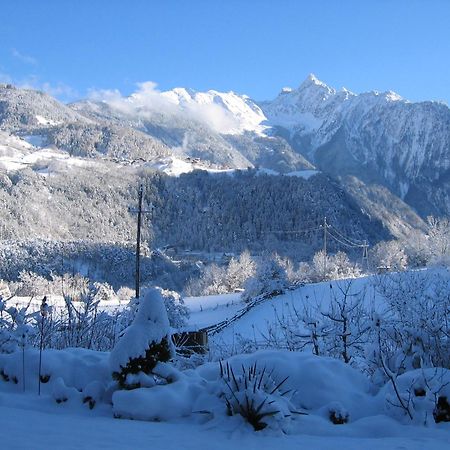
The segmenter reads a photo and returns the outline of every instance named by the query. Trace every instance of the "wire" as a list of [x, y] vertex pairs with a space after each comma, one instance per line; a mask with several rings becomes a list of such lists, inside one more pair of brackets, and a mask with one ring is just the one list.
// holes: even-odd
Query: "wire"
[[328, 230], [328, 235], [338, 242], [342, 245], [346, 246], [350, 248], [364, 248], [365, 246], [366, 245], [360, 244], [350, 244], [346, 242], [341, 240], [335, 236], [329, 231]]
[[322, 226], [318, 226], [320, 227], [308, 228], [310, 229], [296, 230], [285, 230], [287, 231], [281, 230], [273, 230], [264, 232], [264, 234], [276, 233], [289, 234], [308, 233], [306, 232], [316, 231], [322, 229]]
[[346, 237], [339, 232], [334, 226], [330, 225], [328, 226], [331, 228], [333, 228], [333, 231], [339, 236], [350, 244], [355, 245], [365, 245], [365, 242], [356, 239], [352, 241], [352, 240]]

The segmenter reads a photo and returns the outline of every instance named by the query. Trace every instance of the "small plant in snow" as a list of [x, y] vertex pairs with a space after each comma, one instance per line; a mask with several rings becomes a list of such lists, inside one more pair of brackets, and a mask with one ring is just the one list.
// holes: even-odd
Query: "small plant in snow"
[[277, 383], [272, 377], [273, 371], [268, 372], [265, 367], [261, 370], [255, 364], [247, 368], [243, 366], [241, 374], [236, 375], [232, 367], [227, 362], [225, 365], [220, 362], [220, 375], [224, 385], [222, 395], [225, 401], [228, 415], [240, 415], [253, 427], [255, 431], [259, 431], [269, 426], [273, 428], [279, 428], [283, 430], [294, 411], [287, 396], [290, 390], [283, 391], [282, 387], [288, 378], [287, 377]]

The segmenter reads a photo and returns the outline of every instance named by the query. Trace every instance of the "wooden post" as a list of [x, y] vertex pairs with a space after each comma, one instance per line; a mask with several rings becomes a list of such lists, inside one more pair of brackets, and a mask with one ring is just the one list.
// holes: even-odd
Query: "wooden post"
[[324, 276], [326, 275], [327, 267], [327, 224], [326, 217], [324, 217], [324, 222], [323, 226], [324, 230], [324, 240], [323, 244], [324, 260]]
[[138, 216], [137, 225], [137, 229], [136, 252], [136, 262], [135, 283], [135, 297], [138, 298], [140, 297], [140, 252], [141, 232], [142, 210], [143, 189], [143, 185], [141, 183], [139, 187], [138, 198], [138, 208], [137, 212]]
[[137, 226], [136, 249], [135, 274], [135, 295], [138, 299], [140, 295], [140, 255], [141, 237], [142, 214], [151, 213], [154, 206], [150, 205], [150, 210], [142, 210], [143, 196], [143, 192], [144, 188], [142, 183], [140, 182], [138, 192], [138, 208], [136, 209], [129, 208], [129, 213], [137, 213]]

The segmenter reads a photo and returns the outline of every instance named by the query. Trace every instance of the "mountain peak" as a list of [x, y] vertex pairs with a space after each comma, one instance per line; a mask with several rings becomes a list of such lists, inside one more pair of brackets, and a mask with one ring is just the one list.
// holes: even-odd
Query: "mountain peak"
[[300, 86], [300, 89], [305, 88], [311, 86], [318, 86], [330, 89], [325, 83], [321, 81], [312, 73], [310, 73], [303, 82]]

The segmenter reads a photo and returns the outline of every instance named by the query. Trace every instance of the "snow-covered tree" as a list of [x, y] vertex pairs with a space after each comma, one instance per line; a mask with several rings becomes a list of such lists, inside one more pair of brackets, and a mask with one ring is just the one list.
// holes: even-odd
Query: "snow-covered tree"
[[377, 244], [371, 251], [371, 256], [372, 264], [377, 268], [381, 268], [389, 270], [398, 271], [405, 270], [408, 264], [408, 259], [404, 247], [400, 241], [393, 240], [391, 241], [384, 241]]
[[245, 291], [243, 295], [244, 300], [249, 301], [257, 297], [269, 297], [283, 293], [288, 285], [286, 270], [280, 264], [278, 255], [265, 255], [257, 264], [255, 275], [246, 282], [245, 287]]
[[347, 254], [341, 251], [340, 251], [335, 254], [330, 256], [328, 260], [328, 275], [330, 279], [334, 279], [353, 278], [357, 277], [361, 275], [361, 271], [358, 265], [351, 262]]
[[450, 220], [447, 218], [436, 218], [431, 216], [427, 218], [428, 229], [427, 236], [428, 246], [430, 257], [430, 262], [436, 264], [441, 264], [450, 265]]
[[255, 263], [248, 250], [242, 252], [238, 259], [233, 257], [230, 261], [227, 268], [226, 273], [226, 279], [228, 292], [232, 292], [239, 288], [243, 288], [244, 284], [248, 279], [254, 275], [255, 271]]
[[110, 355], [110, 366], [113, 377], [118, 383], [121, 388], [130, 389], [145, 385], [154, 384], [154, 380], [151, 376], [154, 368], [160, 362], [166, 362], [171, 358], [173, 349], [171, 341], [169, 321], [161, 292], [155, 288], [151, 288], [139, 300], [136, 316], [130, 326], [124, 330]]

